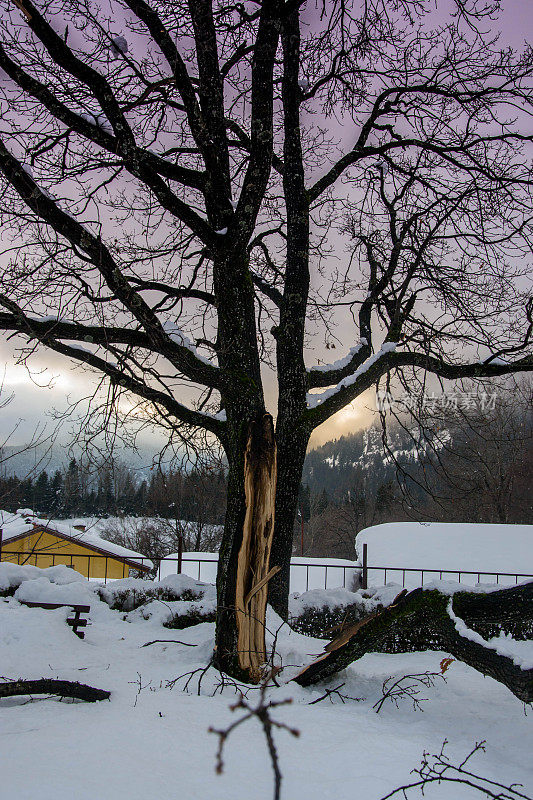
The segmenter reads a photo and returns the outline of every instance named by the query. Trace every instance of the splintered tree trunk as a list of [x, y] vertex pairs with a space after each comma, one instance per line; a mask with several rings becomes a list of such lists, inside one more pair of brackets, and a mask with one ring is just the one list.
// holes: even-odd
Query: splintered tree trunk
[[[244, 407], [240, 420], [236, 417], [234, 427], [236, 434], [227, 449], [229, 465], [228, 480], [228, 499], [223, 539], [220, 550], [217, 578], [217, 618], [215, 662], [221, 670], [241, 680], [254, 681], [259, 680], [259, 668], [266, 660], [264, 636], [267, 589], [269, 580], [276, 572], [268, 570], [274, 525], [274, 500], [276, 480], [276, 447], [272, 417], [261, 410], [251, 414]], [[254, 420], [247, 425], [246, 419]]]
[[238, 554], [235, 601], [238, 634], [237, 647], [240, 668], [248, 674], [251, 682], [258, 683], [261, 676], [261, 666], [266, 662], [265, 624], [268, 582], [280, 567], [269, 570], [269, 563], [274, 527], [276, 476], [276, 447], [272, 416], [265, 413], [261, 418], [251, 423], [245, 452], [244, 479], [246, 509], [241, 546]]
[[435, 590], [416, 589], [408, 594], [402, 593], [391, 606], [345, 629], [325, 649], [325, 653], [302, 670], [294, 680], [302, 686], [308, 686], [329, 678], [369, 652], [405, 652], [431, 649], [444, 651], [505, 685], [516, 697], [525, 702], [533, 702], [533, 669], [524, 669], [511, 658], [498, 652], [479, 636], [465, 633], [452, 617], [450, 611], [471, 629], [481, 631], [486, 626], [498, 625], [503, 628], [533, 620], [533, 582], [521, 586], [485, 594], [461, 592], [454, 595], [453, 599]]

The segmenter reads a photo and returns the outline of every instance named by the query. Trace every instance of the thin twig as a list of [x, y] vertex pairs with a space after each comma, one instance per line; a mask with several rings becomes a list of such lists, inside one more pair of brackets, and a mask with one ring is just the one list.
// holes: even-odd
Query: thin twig
[[391, 700], [397, 708], [400, 700], [408, 698], [412, 701], [415, 710], [423, 710], [421, 704], [428, 698], [422, 698], [418, 696], [420, 692], [420, 687], [423, 686], [429, 688], [433, 686], [438, 678], [446, 679], [442, 672], [432, 672], [428, 671], [423, 673], [417, 673], [404, 675], [393, 682], [392, 676], [385, 680], [382, 687], [382, 697], [372, 707], [379, 713], [387, 699]]
[[272, 768], [274, 775], [274, 800], [279, 800], [281, 788], [282, 774], [279, 765], [279, 760], [273, 735], [273, 728], [284, 729], [297, 738], [300, 734], [299, 730], [272, 719], [270, 712], [273, 708], [291, 704], [292, 699], [265, 702], [269, 677], [261, 685], [258, 703], [254, 706], [250, 705], [245, 695], [241, 693], [239, 700], [229, 708], [233, 711], [243, 709], [246, 713], [225, 729], [217, 729], [210, 727], [209, 732], [217, 734], [219, 738], [219, 742], [216, 755], [216, 774], [221, 774], [224, 768], [223, 753], [225, 744], [230, 734], [243, 723], [254, 717], [258, 719], [262, 727], [266, 740]]
[[332, 696], [337, 695], [343, 704], [348, 700], [357, 701], [361, 701], [365, 698], [358, 698], [342, 694], [339, 690], [346, 684], [342, 683], [336, 687], [331, 689], [326, 689], [324, 694], [320, 697], [307, 704], [309, 705], [313, 705], [318, 703], [328, 698], [333, 703]]
[[452, 764], [444, 753], [448, 741], [444, 740], [440, 752], [436, 754], [423, 753], [420, 767], [415, 769], [410, 773], [419, 776], [419, 780], [396, 788], [380, 799], [385, 800], [402, 794], [404, 798], [408, 798], [407, 792], [411, 789], [419, 788], [423, 794], [426, 787], [432, 783], [451, 783], [467, 785], [483, 794], [491, 800], [533, 800], [530, 796], [519, 791], [518, 787], [523, 788], [522, 784], [514, 783], [507, 785], [482, 776], [464, 769], [465, 766], [472, 757], [479, 752], [485, 752], [485, 741], [477, 742], [471, 751], [458, 766]]

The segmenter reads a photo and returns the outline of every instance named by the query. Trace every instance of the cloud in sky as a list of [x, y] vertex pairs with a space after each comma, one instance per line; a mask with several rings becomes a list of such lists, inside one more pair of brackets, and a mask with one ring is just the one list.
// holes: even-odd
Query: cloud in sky
[[2, 401], [10, 400], [0, 410], [0, 443], [9, 438], [8, 444], [17, 446], [30, 440], [35, 430], [46, 428], [51, 430], [53, 426], [52, 414], [54, 409], [60, 413], [67, 409], [69, 393], [83, 397], [83, 386], [87, 387], [87, 377], [69, 370], [69, 364], [55, 354], [42, 352], [32, 357], [30, 369], [16, 361], [17, 354], [13, 341], [0, 343], [0, 381], [2, 385]]
[[[0, 380], [3, 376], [3, 398], [12, 397], [11, 402], [0, 411], [0, 442], [9, 437], [9, 444], [18, 446], [27, 442], [37, 428], [51, 432], [56, 423], [55, 416], [66, 412], [70, 404], [80, 401], [89, 396], [96, 388], [98, 379], [92, 372], [85, 371], [60, 355], [39, 350], [28, 361], [28, 366], [16, 363], [17, 351], [14, 339], [9, 342], [0, 341]], [[373, 392], [369, 391], [314, 431], [311, 440], [311, 447], [320, 445], [326, 441], [351, 433], [367, 425], [373, 416]], [[267, 378], [267, 403], [275, 414], [275, 394], [272, 377]], [[163, 432], [155, 431], [149, 435], [154, 450], [165, 443]], [[64, 424], [60, 437], [70, 441], [75, 434], [75, 425]], [[87, 405], [82, 402], [79, 411]]]

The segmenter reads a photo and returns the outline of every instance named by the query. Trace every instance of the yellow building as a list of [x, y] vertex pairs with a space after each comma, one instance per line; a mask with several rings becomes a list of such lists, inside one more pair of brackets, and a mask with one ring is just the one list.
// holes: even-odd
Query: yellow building
[[58, 565], [67, 565], [88, 578], [105, 580], [129, 577], [131, 569], [137, 572], [148, 572], [153, 566], [152, 562], [138, 553], [103, 539], [91, 530], [86, 531], [83, 525], [44, 521], [23, 513], [13, 514], [0, 510], [1, 547], [0, 560], [16, 563], [23, 565], [27, 564], [43, 568]]

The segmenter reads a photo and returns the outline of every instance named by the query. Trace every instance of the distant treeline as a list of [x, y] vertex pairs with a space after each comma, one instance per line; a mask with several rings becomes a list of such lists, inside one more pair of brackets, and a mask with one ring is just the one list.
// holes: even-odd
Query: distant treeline
[[0, 477], [0, 507], [12, 512], [20, 508], [31, 508], [42, 516], [61, 519], [76, 516], [153, 516], [193, 520], [200, 520], [208, 524], [220, 524], [224, 519], [226, 479], [223, 469], [218, 468], [187, 471], [177, 470], [154, 470], [148, 479], [142, 478], [121, 461], [106, 465], [95, 473], [73, 458], [66, 469], [50, 474], [43, 470], [38, 475], [21, 478], [14, 476]]

